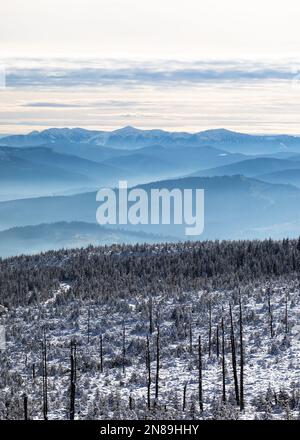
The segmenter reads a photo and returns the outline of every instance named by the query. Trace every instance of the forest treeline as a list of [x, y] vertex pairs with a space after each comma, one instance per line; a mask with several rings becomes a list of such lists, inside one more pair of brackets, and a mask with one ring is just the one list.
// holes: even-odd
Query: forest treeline
[[55, 251], [29, 256], [23, 256], [0, 260], [0, 305], [9, 308], [14, 306], [35, 304], [47, 300], [61, 283], [68, 283], [71, 287], [67, 298], [94, 299], [101, 297], [103, 299], [112, 295], [127, 297], [143, 292], [147, 295], [154, 293], [166, 293], [203, 288], [211, 289], [222, 288], [234, 288], [244, 284], [258, 280], [267, 280], [274, 277], [300, 273], [300, 239], [276, 241], [270, 240], [261, 241], [222, 241], [188, 242], [152, 245], [147, 244], [129, 245], [119, 245]]

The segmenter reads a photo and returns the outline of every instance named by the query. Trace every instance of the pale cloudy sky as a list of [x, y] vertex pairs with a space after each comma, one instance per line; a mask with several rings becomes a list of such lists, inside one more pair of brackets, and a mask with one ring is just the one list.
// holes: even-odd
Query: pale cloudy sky
[[0, 3], [0, 51], [2, 74], [6, 73], [6, 88], [0, 88], [0, 133], [21, 132], [53, 126], [80, 126], [103, 129], [109, 129], [127, 125], [196, 131], [207, 128], [222, 127], [251, 132], [283, 132], [300, 134], [300, 0], [88, 0], [10, 0]]

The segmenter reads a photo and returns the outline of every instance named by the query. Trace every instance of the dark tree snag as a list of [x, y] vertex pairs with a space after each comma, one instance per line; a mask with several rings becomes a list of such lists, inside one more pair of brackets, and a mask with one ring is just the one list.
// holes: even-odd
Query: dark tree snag
[[212, 332], [212, 314], [211, 305], [211, 301], [209, 301], [209, 328], [208, 345], [209, 357], [211, 357], [211, 348]]
[[193, 333], [192, 320], [192, 316], [190, 316], [189, 329], [189, 347], [190, 355], [194, 354], [193, 353]]
[[87, 342], [89, 345], [90, 341], [90, 307], [88, 307], [88, 316], [87, 331]]
[[189, 383], [185, 382], [183, 390], [183, 403], [182, 410], [185, 411], [186, 407], [186, 400], [187, 384]]
[[285, 334], [287, 335], [289, 331], [288, 318], [288, 295], [286, 292], [285, 299]]
[[198, 343], [198, 391], [199, 405], [200, 411], [203, 411], [203, 390], [202, 371], [202, 350], [201, 341], [201, 337], [199, 334]]
[[230, 304], [229, 308], [230, 312], [230, 319], [231, 329], [230, 336], [231, 342], [232, 362], [233, 373], [235, 392], [235, 396], [237, 405], [241, 404], [240, 403], [239, 392], [238, 378], [237, 371], [236, 350], [234, 327], [233, 321], [232, 308]]
[[217, 325], [216, 332], [216, 350], [217, 358], [219, 358], [220, 352], [219, 336], [219, 325]]
[[273, 321], [273, 315], [271, 301], [271, 293], [269, 288], [267, 292], [268, 304], [268, 312], [269, 316], [270, 334], [271, 338], [275, 337], [274, 336]]
[[70, 412], [69, 416], [70, 420], [74, 420], [75, 414], [75, 403], [76, 383], [76, 343], [75, 341], [71, 341], [70, 360], [71, 367], [70, 374]]
[[43, 388], [43, 414], [44, 420], [48, 420], [48, 382], [47, 361], [47, 346], [46, 333], [44, 329], [44, 335], [42, 345], [42, 368]]
[[103, 373], [103, 337], [101, 333], [100, 338], [100, 372]]
[[24, 413], [24, 420], [28, 420], [28, 398], [26, 394], [24, 394], [23, 397]]
[[133, 410], [134, 402], [131, 392], [130, 391], [129, 400], [129, 409], [132, 410]]
[[150, 296], [149, 301], [149, 332], [151, 336], [153, 332], [153, 303], [152, 296]]
[[159, 391], [159, 382], [160, 364], [160, 328], [158, 324], [157, 329], [156, 348], [156, 374], [155, 393], [155, 397], [156, 401], [158, 399]]
[[152, 408], [151, 407], [151, 365], [150, 346], [149, 337], [147, 334], [146, 347], [146, 359], [147, 379], [147, 399], [148, 409]]
[[126, 356], [126, 330], [125, 323], [123, 323], [122, 343], [122, 368], [123, 374], [125, 374], [125, 370]]
[[226, 400], [226, 372], [225, 367], [226, 369], [225, 360], [225, 341], [224, 324], [224, 320], [222, 316], [221, 326], [222, 334], [222, 400], [225, 404]]
[[239, 322], [240, 320], [240, 411], [243, 411], [245, 406], [244, 403], [244, 353], [243, 332], [243, 317], [242, 308], [241, 295], [239, 298], [239, 303], [240, 317]]

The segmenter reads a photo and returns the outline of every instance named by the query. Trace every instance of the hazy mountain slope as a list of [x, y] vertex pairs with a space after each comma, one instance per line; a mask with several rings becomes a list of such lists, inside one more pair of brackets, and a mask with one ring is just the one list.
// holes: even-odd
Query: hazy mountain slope
[[[115, 156], [101, 162], [106, 165], [127, 171], [132, 181], [134, 176], [136, 181], [147, 180], [155, 180], [159, 178], [179, 177], [196, 169], [212, 166], [222, 165], [239, 161], [248, 157], [241, 154], [232, 154], [225, 151], [210, 147], [205, 146], [197, 148], [181, 145], [170, 147], [166, 147], [159, 145], [153, 145], [130, 151], [132, 150], [125, 150], [109, 149], [106, 147], [97, 147], [101, 153], [101, 149], [115, 152]], [[99, 153], [99, 157], [104, 156]], [[72, 143], [70, 146], [72, 152]], [[86, 149], [89, 150], [90, 146]]]
[[64, 168], [57, 166], [53, 163], [46, 161], [42, 164], [25, 157], [21, 157], [9, 148], [5, 152], [2, 147], [0, 150], [0, 194], [5, 195], [13, 192], [18, 193], [19, 191], [20, 196], [25, 194], [27, 189], [29, 192], [36, 190], [36, 192], [45, 191], [49, 194], [52, 191], [56, 191], [60, 189], [67, 189], [71, 187], [77, 187], [80, 185], [91, 185], [92, 180], [88, 175], [84, 175], [79, 168], [75, 169], [71, 167]]
[[[116, 243], [128, 243], [126, 244], [141, 242], [146, 243], [154, 243], [162, 240], [161, 237], [143, 233], [131, 232], [121, 229], [115, 230], [95, 224], [80, 222], [59, 222], [61, 223], [44, 224], [33, 226], [18, 227], [9, 229], [4, 231], [0, 231], [0, 257], [5, 257], [23, 254], [30, 254], [42, 252], [49, 250], [55, 250], [63, 248], [85, 247], [91, 244], [96, 245], [108, 245]], [[167, 240], [172, 241], [171, 236]]]
[[[187, 178], [153, 183], [142, 186], [148, 191], [152, 188], [164, 188], [168, 189], [177, 188], [205, 188], [205, 229], [200, 239], [249, 238], [267, 238], [271, 236], [275, 238], [283, 237], [287, 235], [296, 236], [300, 233], [300, 192], [297, 188], [287, 185], [275, 185], [237, 175], [233, 176], [224, 176], [196, 178]], [[154, 225], [147, 228], [153, 232], [167, 230], [173, 235], [184, 237], [183, 227], [175, 225], [158, 227]], [[146, 226], [139, 225], [139, 230], [146, 230]]]
[[113, 179], [121, 171], [109, 166], [104, 166], [95, 162], [81, 158], [75, 155], [59, 153], [49, 148], [42, 147], [24, 148], [12, 148], [8, 147], [6, 148], [0, 147], [0, 155], [2, 150], [6, 155], [16, 157], [23, 160], [29, 161], [40, 166], [52, 165], [67, 172], [75, 172], [81, 174], [90, 180], [94, 180], [99, 181], [107, 179]]
[[300, 169], [300, 162], [284, 159], [266, 158], [262, 158], [248, 159], [243, 161], [219, 167], [204, 170], [200, 170], [192, 174], [192, 176], [217, 176], [234, 175], [238, 174], [243, 175], [247, 177], [255, 177], [264, 174], [279, 171], [290, 169]]
[[[205, 229], [201, 239], [212, 238], [246, 238], [277, 237], [300, 234], [300, 190], [292, 186], [286, 185], [276, 185], [240, 176], [224, 177], [175, 179], [147, 184], [142, 186], [148, 193], [153, 188], [165, 188], [169, 189], [178, 188], [205, 188]], [[7, 229], [15, 226], [36, 225], [43, 223], [82, 221], [92, 223], [96, 222], [96, 211], [99, 205], [96, 201], [96, 193], [86, 193], [65, 197], [46, 197], [34, 199], [20, 200], [0, 203], [0, 229]], [[128, 224], [125, 229], [157, 234], [163, 236], [172, 236], [182, 239], [193, 238], [184, 236], [184, 225], [132, 225]]]
[[49, 148], [58, 153], [61, 153], [70, 155], [74, 155], [94, 162], [102, 162], [110, 159], [115, 157], [124, 156], [131, 154], [131, 151], [120, 149], [115, 149], [103, 146], [94, 145], [76, 142], [63, 141], [61, 142], [57, 142], [46, 144], [43, 146]]
[[135, 177], [137, 181], [147, 179], [157, 179], [161, 177], [171, 177], [180, 175], [181, 171], [178, 167], [175, 167], [173, 163], [163, 159], [159, 159], [150, 155], [138, 153], [128, 155], [114, 158], [103, 162], [103, 164], [111, 167], [120, 168], [128, 172], [128, 176]]
[[147, 147], [135, 151], [137, 152], [155, 159], [158, 161], [163, 160], [167, 161], [173, 165], [174, 169], [184, 172], [188, 172], [197, 169], [203, 169], [214, 166], [219, 166], [240, 161], [247, 158], [247, 156], [240, 154], [234, 154], [212, 147], [202, 146], [198, 148], [190, 147], [183, 145], [177, 145], [171, 148], [158, 145]]
[[54, 193], [84, 188], [97, 188], [98, 185], [103, 185], [116, 184], [120, 178], [126, 177], [124, 172], [111, 166], [93, 162], [73, 155], [68, 155], [55, 152], [48, 148], [40, 147], [23, 148], [7, 147], [0, 147], [0, 199], [18, 198], [43, 195], [50, 195]]
[[259, 179], [264, 180], [271, 183], [278, 183], [296, 185], [294, 186], [300, 187], [300, 169], [288, 169], [286, 170], [279, 171], [272, 173], [268, 173], [258, 176]]

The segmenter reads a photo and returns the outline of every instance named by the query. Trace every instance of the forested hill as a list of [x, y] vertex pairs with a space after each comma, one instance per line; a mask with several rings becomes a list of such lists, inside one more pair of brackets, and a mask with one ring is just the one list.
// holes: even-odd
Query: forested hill
[[4, 350], [0, 350], [0, 419], [153, 419], [299, 419], [300, 402], [299, 369], [300, 263], [300, 240], [268, 241], [207, 242], [133, 246], [117, 245], [108, 247], [54, 251], [43, 254], [0, 260], [0, 324], [5, 327], [6, 342]]
[[47, 300], [61, 283], [68, 283], [70, 289], [66, 298], [62, 295], [58, 301], [66, 301], [71, 298], [92, 299], [121, 295], [130, 297], [142, 293], [146, 295], [156, 292], [162, 293], [203, 288], [235, 288], [256, 280], [267, 280], [273, 277], [284, 276], [298, 276], [300, 269], [300, 240], [286, 240], [280, 241], [219, 241], [171, 243], [167, 244], [121, 245], [54, 251], [31, 256], [23, 256], [0, 260], [0, 303], [6, 307], [35, 304]]

